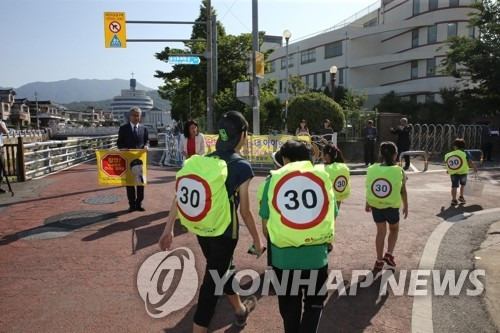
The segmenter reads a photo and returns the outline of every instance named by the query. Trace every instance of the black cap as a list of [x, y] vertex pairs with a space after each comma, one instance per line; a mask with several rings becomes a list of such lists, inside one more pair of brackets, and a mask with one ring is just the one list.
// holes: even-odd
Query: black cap
[[222, 116], [217, 123], [217, 127], [219, 135], [216, 144], [216, 150], [221, 151], [229, 151], [233, 150], [238, 144], [240, 140], [242, 132], [248, 130], [248, 123], [240, 112], [234, 111], [229, 111]]
[[273, 152], [271, 155], [272, 160], [278, 167], [282, 168], [284, 163], [283, 160], [280, 150], [276, 152]]

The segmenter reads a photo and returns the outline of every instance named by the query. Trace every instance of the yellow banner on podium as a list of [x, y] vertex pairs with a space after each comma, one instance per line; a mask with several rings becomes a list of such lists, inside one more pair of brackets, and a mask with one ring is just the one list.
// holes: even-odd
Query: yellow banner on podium
[[147, 150], [97, 150], [96, 153], [97, 160], [99, 185], [106, 186], [143, 186], [147, 184], [146, 178], [147, 172]]

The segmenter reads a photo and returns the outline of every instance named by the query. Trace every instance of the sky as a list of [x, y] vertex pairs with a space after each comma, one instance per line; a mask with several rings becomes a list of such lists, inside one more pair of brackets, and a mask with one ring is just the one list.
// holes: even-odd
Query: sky
[[[194, 21], [199, 15], [201, 0], [8, 0], [2, 0], [0, 6], [2, 13], [0, 28], [2, 35], [0, 42], [0, 87], [16, 88], [31, 82], [49, 82], [74, 78], [83, 79], [129, 79], [133, 73], [138, 82], [154, 90], [163, 82], [153, 77], [157, 69], [166, 72], [172, 71], [171, 65], [156, 59], [154, 55], [165, 47], [182, 48], [182, 43], [128, 43], [126, 48], [104, 48], [104, 12], [125, 12], [126, 20], [161, 21]], [[292, 32], [290, 42], [327, 29], [378, 2], [374, 0], [258, 0], [258, 28], [267, 34], [281, 36], [286, 28]], [[212, 5], [227, 34], [235, 35], [252, 32], [252, 0], [212, 0]], [[192, 25], [173, 25], [127, 24], [127, 39], [190, 39]]]

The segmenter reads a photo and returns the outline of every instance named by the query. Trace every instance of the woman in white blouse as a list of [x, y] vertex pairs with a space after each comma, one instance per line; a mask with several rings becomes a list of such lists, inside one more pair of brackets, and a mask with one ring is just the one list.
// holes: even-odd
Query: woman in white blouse
[[185, 123], [183, 135], [181, 135], [180, 148], [180, 152], [182, 156], [186, 159], [195, 154], [201, 155], [205, 155], [205, 142], [204, 137], [199, 131], [198, 125], [196, 121], [192, 120]]

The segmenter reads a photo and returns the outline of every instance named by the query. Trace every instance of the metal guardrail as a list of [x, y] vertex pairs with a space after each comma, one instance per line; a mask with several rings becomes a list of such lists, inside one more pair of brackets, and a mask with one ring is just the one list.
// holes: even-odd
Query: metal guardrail
[[483, 125], [460, 125], [456, 127], [448, 124], [444, 125], [424, 124], [408, 124], [411, 128], [410, 135], [411, 145], [411, 149], [415, 151], [425, 151], [432, 156], [442, 154], [451, 150], [453, 142], [456, 138], [463, 138], [470, 149], [479, 149], [481, 146], [481, 133]]
[[424, 172], [428, 170], [428, 155], [426, 151], [405, 151], [407, 152], [402, 152], [400, 155], [400, 165], [402, 165], [403, 161], [405, 156], [415, 156], [413, 157], [422, 156], [424, 159], [424, 166], [423, 170], [418, 171], [420, 172]]
[[479, 156], [479, 159], [478, 160], [481, 167], [483, 165], [484, 157], [482, 150], [478, 149], [467, 149], [469, 150], [465, 150], [465, 152], [469, 152], [473, 158], [473, 161], [477, 161], [474, 158], [474, 157]]
[[[78, 163], [90, 160], [95, 159], [95, 149], [115, 149], [118, 135], [100, 137], [66, 140], [56, 141], [58, 140], [24, 144], [20, 147], [18, 146], [17, 150], [22, 149], [16, 155], [18, 160], [16, 164], [17, 166], [16, 171], [18, 180], [23, 181], [37, 177], [57, 171]], [[22, 160], [18, 159], [22, 156]]]
[[8, 133], [3, 135], [8, 138], [24, 137], [45, 135], [46, 131], [46, 130], [25, 129], [22, 130], [9, 129]]

